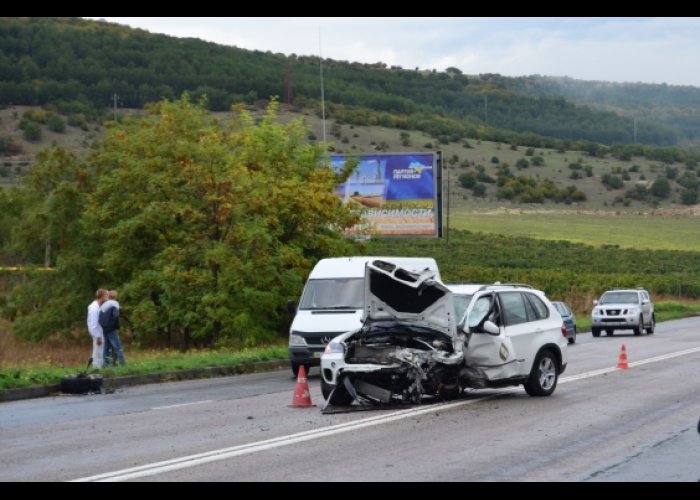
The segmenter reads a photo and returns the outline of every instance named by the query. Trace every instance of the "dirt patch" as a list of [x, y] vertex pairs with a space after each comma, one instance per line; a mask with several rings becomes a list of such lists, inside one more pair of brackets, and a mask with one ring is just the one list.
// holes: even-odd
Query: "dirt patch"
[[513, 208], [499, 207], [495, 209], [483, 210], [470, 210], [470, 213], [484, 215], [535, 215], [539, 214], [546, 215], [575, 215], [615, 217], [616, 216], [647, 216], [651, 217], [656, 216], [664, 217], [687, 216], [695, 217], [700, 215], [700, 207], [696, 206], [691, 207], [673, 208], [657, 208], [645, 210], [630, 210], [626, 211], [618, 210], [571, 209], [517, 208]]

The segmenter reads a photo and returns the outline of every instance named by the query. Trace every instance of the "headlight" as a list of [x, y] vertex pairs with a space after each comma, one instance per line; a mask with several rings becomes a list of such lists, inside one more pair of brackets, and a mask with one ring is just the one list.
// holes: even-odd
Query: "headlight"
[[633, 315], [635, 315], [639, 313], [639, 308], [633, 307], [628, 309], [627, 308], [626, 314]]
[[326, 347], [324, 351], [324, 353], [340, 353], [340, 354], [344, 353], [345, 349], [345, 348], [344, 344], [337, 342], [330, 342]]
[[594, 308], [592, 312], [593, 315], [598, 316], [601, 314], [601, 310], [598, 308]]
[[289, 345], [307, 345], [306, 339], [302, 336], [297, 334], [291, 333], [289, 337]]

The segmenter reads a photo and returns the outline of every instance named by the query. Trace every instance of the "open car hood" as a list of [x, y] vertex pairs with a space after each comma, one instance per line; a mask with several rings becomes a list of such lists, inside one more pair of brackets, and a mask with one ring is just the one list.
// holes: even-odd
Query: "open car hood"
[[427, 269], [420, 273], [413, 273], [388, 261], [375, 260], [367, 263], [365, 270], [365, 299], [364, 322], [398, 321], [437, 330], [452, 338], [456, 337], [456, 321], [451, 290], [434, 278], [436, 271]]

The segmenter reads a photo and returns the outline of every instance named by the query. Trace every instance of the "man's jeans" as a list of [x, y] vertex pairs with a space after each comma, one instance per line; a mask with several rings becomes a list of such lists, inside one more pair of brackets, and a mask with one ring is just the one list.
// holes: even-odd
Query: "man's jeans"
[[125, 365], [126, 363], [119, 336], [119, 330], [108, 333], [104, 333], [104, 350], [103, 355], [105, 367], [110, 366], [115, 361], [113, 358], [118, 359], [119, 365]]

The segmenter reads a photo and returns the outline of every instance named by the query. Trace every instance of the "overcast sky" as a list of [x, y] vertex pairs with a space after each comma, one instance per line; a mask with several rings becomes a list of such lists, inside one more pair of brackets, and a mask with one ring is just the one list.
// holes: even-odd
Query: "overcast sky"
[[568, 76], [579, 79], [624, 82], [662, 83], [700, 86], [700, 18], [203, 18], [158, 18], [109, 17], [100, 19], [179, 37], [192, 37], [241, 48], [301, 55], [318, 55], [320, 45], [323, 58], [370, 63], [380, 62], [405, 68], [436, 69], [441, 71], [453, 65], [468, 74], [495, 73], [511, 76], [533, 75]]

